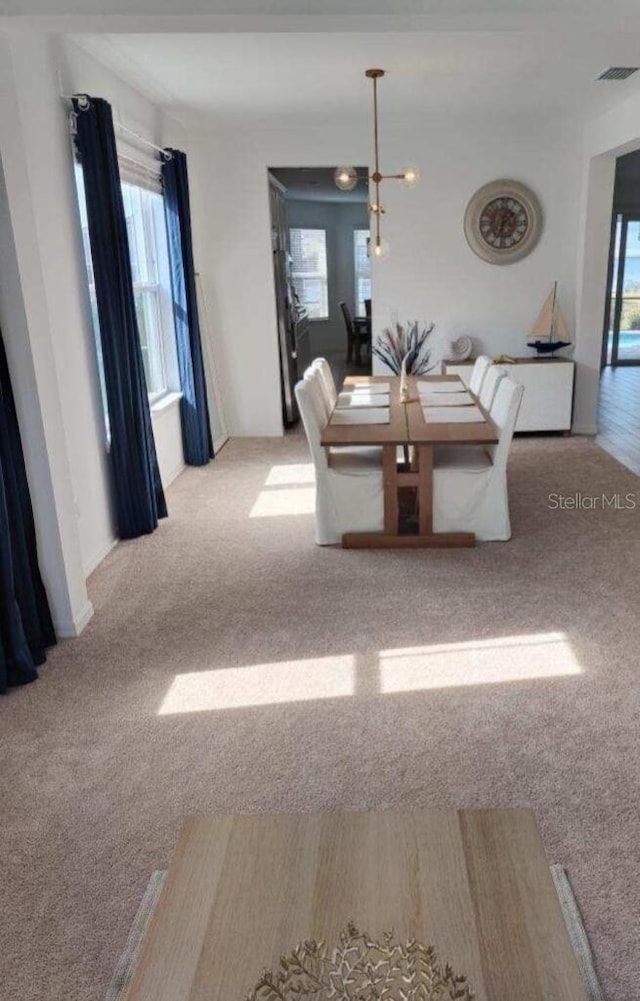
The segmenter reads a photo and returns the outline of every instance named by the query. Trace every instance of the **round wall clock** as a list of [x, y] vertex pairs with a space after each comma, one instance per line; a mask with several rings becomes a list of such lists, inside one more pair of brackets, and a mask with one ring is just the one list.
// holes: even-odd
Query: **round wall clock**
[[527, 256], [538, 242], [542, 228], [542, 210], [536, 195], [522, 183], [511, 180], [498, 180], [485, 185], [474, 194], [467, 207], [464, 219], [464, 229], [467, 242], [476, 255], [489, 263], [501, 265], [513, 263]]

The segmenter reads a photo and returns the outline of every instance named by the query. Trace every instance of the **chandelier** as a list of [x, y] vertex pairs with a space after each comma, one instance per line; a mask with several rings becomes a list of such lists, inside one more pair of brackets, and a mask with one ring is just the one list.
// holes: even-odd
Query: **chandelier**
[[[380, 169], [378, 126], [377, 82], [386, 72], [381, 69], [368, 69], [365, 73], [366, 77], [372, 80], [373, 88], [374, 144], [374, 171], [365, 178], [373, 184], [373, 199], [369, 203], [369, 213], [374, 217], [375, 225], [373, 241], [369, 245], [369, 254], [379, 261], [389, 256], [390, 250], [389, 243], [381, 237], [381, 217], [385, 210], [380, 200], [380, 186], [382, 181], [390, 179], [398, 180], [407, 187], [414, 187], [419, 181], [419, 170], [413, 166], [403, 167], [397, 174], [383, 174]], [[334, 181], [338, 188], [344, 191], [352, 191], [361, 178], [354, 166], [338, 166], [334, 173]]]

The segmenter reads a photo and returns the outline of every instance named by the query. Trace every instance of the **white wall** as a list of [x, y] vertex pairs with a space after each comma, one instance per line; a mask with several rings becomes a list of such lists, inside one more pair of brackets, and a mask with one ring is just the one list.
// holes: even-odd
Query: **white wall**
[[206, 297], [210, 329], [214, 338], [227, 423], [230, 435], [282, 435], [282, 425], [275, 301], [272, 265], [267, 170], [273, 165], [333, 167], [338, 162], [367, 163], [370, 138], [368, 121], [337, 123], [322, 122], [313, 127], [293, 121], [282, 122], [282, 128], [228, 132], [216, 129], [190, 135], [190, 172], [195, 261]]
[[[399, 320], [435, 321], [434, 352], [446, 354], [450, 341], [461, 334], [471, 335], [477, 348], [491, 355], [506, 353], [516, 356], [530, 356], [526, 343], [529, 330], [554, 281], [558, 280], [560, 301], [571, 330], [574, 326], [575, 272], [579, 199], [577, 189], [580, 167], [580, 136], [565, 124], [488, 117], [427, 123], [410, 134], [400, 129], [385, 132], [386, 149], [402, 149], [406, 160], [417, 163], [421, 171], [420, 187], [409, 190], [387, 181], [383, 230], [392, 247], [390, 259], [375, 266], [374, 335], [397, 314]], [[514, 264], [498, 266], [482, 261], [468, 248], [463, 231], [464, 212], [470, 198], [483, 184], [501, 177], [516, 179], [530, 186], [540, 199], [545, 220], [540, 242], [528, 257]]]
[[14, 41], [14, 70], [21, 108], [24, 140], [31, 178], [33, 202], [55, 361], [57, 371], [83, 563], [86, 570], [92, 568], [110, 547], [113, 536], [103, 422], [97, 376], [95, 348], [90, 319], [86, 278], [77, 218], [78, 212], [73, 173], [73, 162], [66, 110], [58, 92], [56, 48], [46, 36], [31, 35]]
[[[488, 352], [527, 355], [526, 336], [553, 281], [558, 280], [561, 305], [572, 328], [574, 324], [582, 136], [565, 122], [486, 117], [413, 118], [384, 124], [382, 139], [383, 168], [391, 170], [412, 161], [421, 169], [421, 184], [411, 191], [389, 180], [384, 187], [384, 233], [393, 245], [390, 259], [373, 266], [373, 336], [397, 313], [399, 319], [434, 320], [441, 353], [450, 339], [465, 332]], [[193, 136], [191, 154], [197, 258], [215, 314], [228, 420], [232, 434], [278, 434], [281, 430], [275, 314], [271, 268], [266, 172], [269, 165], [310, 166], [369, 162], [371, 137], [368, 119], [349, 122], [285, 123], [268, 129]], [[471, 196], [484, 182], [510, 176], [531, 185], [541, 199], [545, 220], [541, 242], [528, 259], [504, 268], [481, 262], [467, 247], [463, 231], [464, 210]]]
[[367, 204], [354, 202], [332, 202], [315, 200], [287, 199], [286, 204], [287, 223], [289, 227], [316, 228], [326, 229], [328, 276], [328, 292], [329, 318], [325, 320], [315, 320], [311, 322], [311, 341], [313, 354], [320, 355], [327, 351], [346, 350], [346, 334], [344, 322], [339, 306], [340, 301], [345, 301], [354, 314], [356, 306], [355, 299], [354, 235], [355, 229], [367, 229], [369, 225]]
[[[17, 84], [21, 68], [13, 48], [0, 39], [0, 88], [4, 97], [0, 105], [0, 153], [3, 175], [0, 221], [0, 242], [2, 261], [2, 290], [0, 298], [0, 314], [23, 443], [36, 526], [40, 564], [58, 636], [79, 634], [94, 611], [87, 597], [65, 421], [57, 361], [53, 347], [53, 335], [58, 314], [52, 306], [53, 289], [40, 244], [42, 220], [38, 218], [40, 202], [35, 187], [42, 181], [23, 132], [23, 101], [32, 95], [21, 95]], [[33, 67], [36, 82], [42, 66]]]

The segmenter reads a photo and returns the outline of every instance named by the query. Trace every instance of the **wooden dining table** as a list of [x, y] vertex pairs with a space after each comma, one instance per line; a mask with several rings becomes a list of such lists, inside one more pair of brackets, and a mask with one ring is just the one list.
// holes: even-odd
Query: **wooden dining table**
[[[344, 390], [354, 385], [390, 384], [389, 406], [390, 418], [386, 424], [332, 424], [333, 413], [321, 436], [321, 444], [326, 447], [381, 446], [384, 499], [384, 523], [382, 531], [346, 532], [342, 538], [343, 548], [399, 548], [468, 547], [476, 545], [475, 535], [472, 531], [434, 532], [433, 521], [434, 448], [439, 445], [486, 445], [498, 442], [498, 430], [474, 394], [470, 394], [483, 415], [483, 421], [459, 423], [455, 422], [426, 422], [419, 396], [418, 383], [461, 382], [458, 377], [438, 375], [421, 377], [409, 376], [409, 400], [400, 401], [400, 376], [350, 376], [345, 380]], [[406, 487], [415, 488], [417, 495], [418, 533], [401, 532], [399, 490]], [[397, 448], [413, 446], [411, 462], [399, 465], [397, 459]]]

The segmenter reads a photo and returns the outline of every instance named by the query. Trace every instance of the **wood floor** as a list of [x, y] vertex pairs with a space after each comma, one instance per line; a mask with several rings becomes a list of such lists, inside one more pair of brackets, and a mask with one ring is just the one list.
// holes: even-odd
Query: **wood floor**
[[599, 433], [596, 441], [617, 459], [638, 475], [640, 475], [640, 366], [632, 367], [604, 368], [601, 378], [598, 420]]

